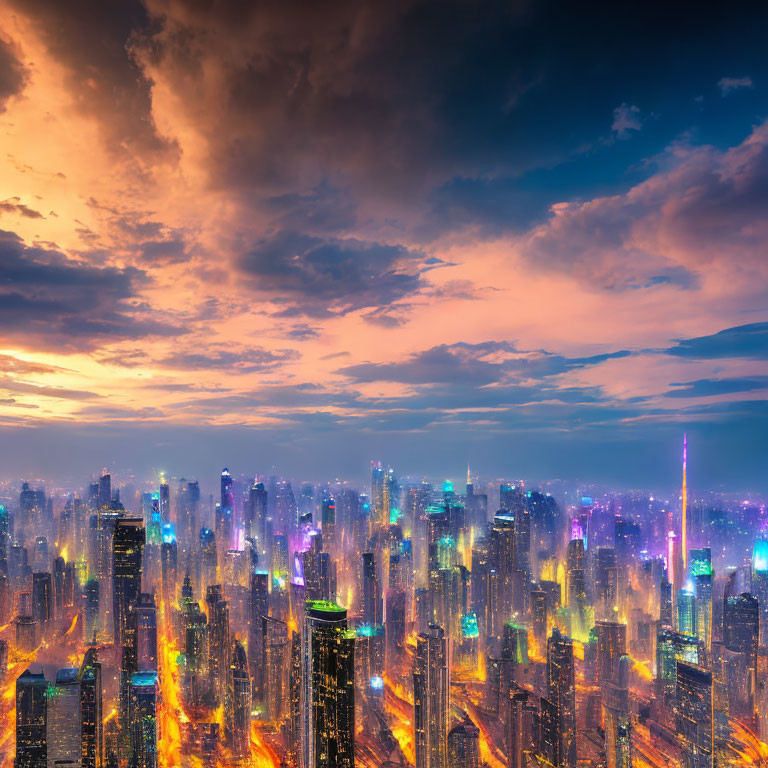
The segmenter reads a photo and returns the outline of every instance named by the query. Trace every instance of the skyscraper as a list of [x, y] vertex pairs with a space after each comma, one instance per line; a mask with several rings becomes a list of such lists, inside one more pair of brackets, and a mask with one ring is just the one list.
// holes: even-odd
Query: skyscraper
[[354, 659], [354, 632], [348, 629], [345, 609], [332, 602], [307, 600], [304, 624], [303, 653], [304, 673], [303, 677], [302, 714], [303, 767], [320, 766], [330, 768], [354, 768], [355, 720]]
[[687, 768], [714, 768], [714, 725], [712, 672], [697, 666], [677, 661], [677, 672], [676, 730], [683, 747], [683, 765]]
[[137, 672], [132, 676], [130, 685], [129, 752], [129, 768], [157, 768], [157, 750], [158, 730], [157, 721], [158, 683], [157, 672]]
[[102, 667], [98, 659], [95, 649], [89, 648], [86, 652], [79, 672], [80, 696], [81, 766], [85, 768], [102, 768], [104, 751], [103, 738], [102, 689]]
[[479, 730], [468, 716], [449, 731], [447, 741], [447, 768], [480, 768], [481, 763], [479, 745]]
[[16, 749], [15, 768], [47, 768], [47, 732], [48, 698], [47, 693], [48, 685], [42, 672], [34, 673], [29, 668], [16, 680]]
[[576, 719], [575, 678], [573, 650], [573, 643], [554, 628], [547, 645], [547, 696], [553, 708], [555, 737], [555, 750], [552, 762], [558, 768], [575, 768], [576, 760]]
[[416, 768], [447, 768], [447, 734], [449, 699], [449, 678], [447, 642], [442, 628], [431, 624], [427, 631], [418, 635], [413, 670], [414, 708], [414, 735]]
[[59, 669], [52, 688], [48, 694], [47, 733], [47, 758], [48, 768], [80, 768], [82, 756], [81, 714], [80, 709], [81, 699], [80, 682], [77, 668]]
[[232, 646], [230, 673], [228, 677], [228, 692], [226, 700], [224, 725], [225, 729], [225, 737], [234, 759], [240, 761], [249, 755], [250, 745], [251, 686], [245, 649], [237, 639]]

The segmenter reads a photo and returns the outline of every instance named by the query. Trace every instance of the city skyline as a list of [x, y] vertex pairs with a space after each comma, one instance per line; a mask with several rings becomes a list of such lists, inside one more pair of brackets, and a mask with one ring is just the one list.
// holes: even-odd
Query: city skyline
[[122, 0], [112, 3], [0, 0], [0, 365], [0, 438], [6, 446], [0, 480], [74, 481], [106, 463], [115, 473], [204, 477], [220, 466], [301, 478], [362, 477], [371, 458], [407, 468], [416, 475], [462, 477], [467, 461], [485, 477], [551, 478], [637, 488], [679, 488], [681, 434], [688, 433], [690, 493], [721, 490], [765, 493], [768, 244], [765, 10], [741, 3], [721, 8], [697, 5], [597, 4], [588, 11], [558, 3], [442, 2], [249, 4]]

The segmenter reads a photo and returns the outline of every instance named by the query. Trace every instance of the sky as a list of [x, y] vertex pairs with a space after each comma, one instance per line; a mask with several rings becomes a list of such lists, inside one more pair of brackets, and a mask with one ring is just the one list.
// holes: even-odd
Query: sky
[[498, 2], [145, 0], [0, 0], [0, 435], [4, 476], [66, 478], [102, 467], [201, 475], [226, 464], [242, 472], [364, 477], [371, 458], [414, 472], [463, 475], [467, 463], [493, 475], [609, 481], [633, 486], [677, 483], [682, 434], [688, 432], [690, 478], [701, 487], [766, 490], [768, 364], [768, 8], [754, 4]]

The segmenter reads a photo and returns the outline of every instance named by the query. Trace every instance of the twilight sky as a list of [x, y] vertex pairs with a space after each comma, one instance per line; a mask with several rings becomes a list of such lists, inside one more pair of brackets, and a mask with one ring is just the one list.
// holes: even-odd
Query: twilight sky
[[418, 472], [460, 475], [467, 461], [490, 474], [607, 480], [633, 484], [676, 483], [681, 432], [688, 431], [693, 483], [765, 490], [768, 420], [768, 10], [753, 3], [675, 3], [433, 2], [154, 0], [0, 0], [0, 432], [4, 476], [64, 476], [104, 466], [201, 475], [227, 463], [236, 470], [362, 476], [371, 457]]

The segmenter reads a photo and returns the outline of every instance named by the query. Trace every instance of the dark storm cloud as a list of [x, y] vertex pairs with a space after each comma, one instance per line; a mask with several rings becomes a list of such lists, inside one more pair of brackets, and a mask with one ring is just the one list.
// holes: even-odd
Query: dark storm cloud
[[276, 223], [281, 229], [313, 233], [331, 233], [352, 228], [356, 221], [356, 207], [352, 197], [324, 182], [306, 194], [293, 192], [269, 197], [264, 202], [264, 208], [267, 213], [273, 216]]
[[623, 350], [590, 357], [570, 358], [542, 351], [532, 352], [522, 352], [509, 342], [487, 342], [478, 344], [460, 343], [449, 345], [440, 345], [418, 353], [403, 361], [394, 363], [363, 363], [340, 369], [336, 372], [358, 382], [389, 381], [415, 385], [437, 383], [469, 384], [473, 386], [482, 386], [498, 382], [509, 376], [524, 379], [540, 379], [566, 372], [573, 369], [596, 365], [608, 359], [628, 356], [630, 352]]
[[131, 303], [138, 288], [147, 282], [145, 274], [135, 268], [95, 267], [71, 259], [53, 248], [29, 247], [14, 233], [0, 230], [0, 328], [6, 338], [41, 347], [60, 349], [92, 349], [107, 341], [151, 335], [170, 335], [182, 332], [174, 326], [141, 311]]
[[681, 383], [672, 382], [673, 389], [665, 393], [665, 396], [679, 398], [708, 397], [768, 389], [768, 376], [755, 376], [755, 377], [704, 379]]
[[19, 59], [14, 45], [9, 41], [3, 40], [2, 29], [0, 29], [0, 113], [5, 112], [5, 105], [9, 98], [20, 93], [24, 86], [27, 78], [27, 71]]
[[698, 359], [739, 358], [751, 358], [761, 360], [768, 360], [768, 322], [759, 322], [725, 329], [715, 334], [687, 339], [678, 340], [675, 345], [665, 350], [667, 354], [679, 357]]
[[298, 359], [300, 355], [296, 351], [287, 349], [279, 350], [268, 350], [261, 347], [255, 347], [242, 350], [215, 350], [205, 352], [183, 351], [161, 359], [157, 361], [160, 365], [170, 368], [186, 369], [190, 370], [203, 369], [231, 370], [241, 372], [250, 372], [270, 370], [283, 363]]
[[153, 155], [173, 149], [156, 131], [151, 110], [150, 82], [146, 79], [129, 54], [128, 47], [134, 35], [149, 29], [150, 21], [144, 3], [139, 0], [76, 0], [64, 3], [52, 0], [11, 0], [17, 11], [30, 19], [50, 52], [65, 68], [69, 90], [80, 110], [98, 119], [110, 150]]
[[403, 247], [363, 241], [352, 238], [321, 238], [289, 231], [283, 231], [258, 242], [253, 249], [239, 258], [238, 266], [254, 289], [271, 291], [290, 304], [277, 316], [292, 317], [300, 314], [321, 317], [368, 307], [387, 305], [419, 290], [422, 285], [421, 273], [429, 269], [421, 264], [426, 256]]

